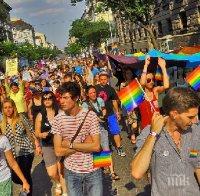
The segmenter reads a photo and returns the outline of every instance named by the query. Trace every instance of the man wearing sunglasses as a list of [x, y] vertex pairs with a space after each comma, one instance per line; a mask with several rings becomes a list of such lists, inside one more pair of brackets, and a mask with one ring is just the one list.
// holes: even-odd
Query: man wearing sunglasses
[[159, 111], [158, 100], [158, 96], [167, 89], [169, 88], [169, 79], [166, 68], [166, 63], [164, 59], [160, 58], [158, 58], [158, 65], [161, 69], [162, 71], [163, 85], [161, 86], [155, 86], [154, 74], [149, 72], [148, 71], [148, 65], [149, 67], [151, 61], [150, 57], [147, 57], [145, 61], [144, 68], [141, 76], [140, 83], [141, 85], [144, 89], [146, 95], [145, 100], [141, 103], [139, 107], [141, 116], [141, 130], [151, 123], [151, 121], [153, 114], [154, 111]]

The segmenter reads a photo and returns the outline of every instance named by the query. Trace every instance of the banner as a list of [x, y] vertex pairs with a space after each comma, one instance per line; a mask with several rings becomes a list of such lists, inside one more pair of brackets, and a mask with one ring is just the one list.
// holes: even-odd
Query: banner
[[15, 59], [7, 59], [6, 62], [6, 75], [9, 76], [17, 75], [18, 73], [18, 58], [13, 58]]

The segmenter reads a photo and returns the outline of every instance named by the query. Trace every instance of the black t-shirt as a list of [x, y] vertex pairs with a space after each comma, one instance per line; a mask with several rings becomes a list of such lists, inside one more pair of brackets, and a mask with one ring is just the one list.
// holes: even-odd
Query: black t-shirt
[[114, 114], [113, 106], [113, 102], [111, 101], [116, 100], [118, 100], [118, 97], [116, 92], [110, 85], [100, 86], [102, 85], [97, 85], [96, 88], [98, 97], [100, 97], [104, 100], [106, 109], [107, 111], [107, 116]]

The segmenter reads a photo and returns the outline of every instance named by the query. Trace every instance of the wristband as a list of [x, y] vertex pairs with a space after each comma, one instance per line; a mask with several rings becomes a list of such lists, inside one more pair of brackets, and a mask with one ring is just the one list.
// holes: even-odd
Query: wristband
[[159, 134], [153, 131], [152, 131], [148, 134], [151, 136], [155, 137], [157, 140], [159, 136]]
[[147, 74], [147, 72], [145, 71], [143, 71], [142, 74]]

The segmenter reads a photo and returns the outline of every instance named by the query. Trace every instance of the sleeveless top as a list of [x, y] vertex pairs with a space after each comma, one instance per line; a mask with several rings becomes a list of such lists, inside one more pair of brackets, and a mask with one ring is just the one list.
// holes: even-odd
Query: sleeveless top
[[31, 112], [33, 116], [33, 121], [34, 123], [37, 115], [37, 114], [41, 112], [42, 108], [42, 107], [40, 104], [39, 106], [35, 105], [34, 99], [32, 99], [32, 103], [33, 103], [31, 108]]
[[[146, 126], [151, 124], [152, 117], [154, 112], [153, 107], [152, 109], [151, 105], [152, 104], [157, 112], [159, 112], [158, 100], [155, 95], [153, 91], [153, 98], [150, 102], [145, 99], [139, 106], [140, 113], [141, 117], [141, 130], [143, 130]], [[151, 104], [149, 103], [151, 102]]]
[[[42, 116], [41, 127], [41, 133], [47, 132], [49, 133], [47, 137], [46, 138], [41, 140], [42, 144], [42, 146], [53, 146], [53, 134], [51, 132], [51, 127], [52, 127], [50, 122], [49, 121], [47, 117], [47, 115], [46, 111], [42, 111], [40, 112]], [[59, 112], [55, 112], [55, 117], [58, 113]]]

